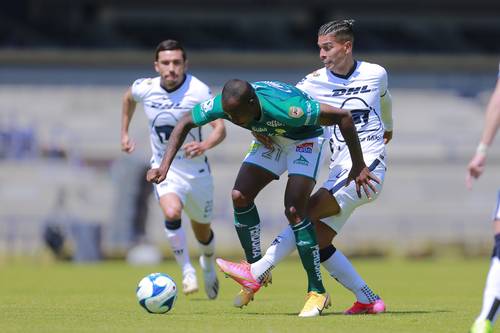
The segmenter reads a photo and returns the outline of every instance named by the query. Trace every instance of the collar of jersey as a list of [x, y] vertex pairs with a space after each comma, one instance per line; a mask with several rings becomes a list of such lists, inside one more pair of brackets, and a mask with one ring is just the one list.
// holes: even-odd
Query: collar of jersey
[[[162, 84], [160, 82], [160, 87], [165, 91], [170, 94], [178, 90], [183, 86], [187, 79], [188, 74], [184, 74], [184, 77], [181, 83], [173, 89], [167, 89], [161, 85]], [[161, 78], [160, 81], [161, 82]]]
[[347, 80], [354, 72], [357, 69], [358, 65], [358, 61], [354, 59], [354, 64], [350, 71], [345, 75], [343, 75], [337, 74], [330, 70], [330, 73], [334, 76], [341, 79]]

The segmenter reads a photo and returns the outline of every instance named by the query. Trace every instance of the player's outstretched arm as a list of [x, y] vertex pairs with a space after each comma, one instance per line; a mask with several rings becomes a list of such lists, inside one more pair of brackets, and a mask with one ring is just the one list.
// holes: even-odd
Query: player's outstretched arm
[[135, 148], [135, 143], [130, 139], [129, 134], [129, 126], [136, 108], [136, 103], [132, 96], [131, 87], [125, 93], [122, 99], [122, 106], [121, 129], [121, 151], [128, 153], [132, 153]]
[[226, 136], [226, 131], [223, 119], [217, 119], [209, 123], [213, 129], [206, 139], [200, 142], [196, 141], [189, 142], [183, 146], [183, 148], [187, 157], [192, 158], [198, 156], [202, 154], [207, 150], [212, 148], [216, 146], [223, 141]]
[[357, 194], [361, 199], [361, 189], [362, 187], [368, 198], [371, 198], [370, 189], [376, 194], [376, 190], [371, 181], [378, 183], [380, 183], [379, 179], [369, 171], [364, 161], [362, 152], [357, 133], [350, 111], [337, 108], [324, 104], [320, 104], [320, 110], [319, 123], [324, 126], [329, 126], [337, 124], [345, 140], [349, 150], [352, 162], [352, 167], [348, 176], [346, 186], [353, 180], [355, 181]]
[[480, 142], [473, 157], [469, 163], [466, 178], [466, 185], [470, 190], [472, 187], [473, 179], [476, 179], [480, 177], [484, 171], [487, 157], [487, 151], [490, 145], [491, 145], [500, 125], [500, 78], [497, 82], [496, 87], [491, 97], [486, 110], [484, 127]]
[[192, 118], [191, 113], [186, 113], [179, 121], [174, 128], [170, 136], [168, 146], [161, 163], [159, 168], [155, 168], [148, 170], [146, 177], [148, 182], [161, 183], [165, 179], [173, 159], [180, 148], [186, 137], [189, 131], [193, 128], [198, 126], [193, 122]]

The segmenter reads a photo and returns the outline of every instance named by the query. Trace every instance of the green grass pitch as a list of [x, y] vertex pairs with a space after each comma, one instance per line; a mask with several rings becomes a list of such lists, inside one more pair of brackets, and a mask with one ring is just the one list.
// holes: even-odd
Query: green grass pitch
[[[149, 314], [140, 307], [135, 297], [135, 289], [138, 282], [143, 276], [156, 271], [169, 273], [179, 285], [181, 281], [179, 269], [174, 262], [168, 261], [158, 266], [132, 267], [122, 262], [105, 262], [97, 264], [41, 263], [16, 261], [0, 263], [0, 332], [219, 332], [306, 332], [311, 333], [330, 332], [402, 332], [406, 333], [419, 332], [467, 332], [481, 305], [482, 293], [489, 264], [489, 258], [468, 260], [447, 258], [417, 261], [407, 261], [396, 259], [355, 260], [354, 264], [373, 289], [382, 296], [388, 307], [388, 312], [380, 315], [346, 316], [340, 313], [353, 303], [355, 298], [324, 272], [325, 285], [332, 297], [333, 307], [325, 311], [323, 316], [316, 318], [298, 318], [297, 315], [304, 303], [306, 281], [302, 266], [298, 260], [289, 259], [273, 271], [273, 285], [262, 289], [251, 304], [243, 309], [232, 308], [232, 299], [239, 289], [233, 281], [220, 276], [221, 288], [219, 298], [214, 301], [207, 300], [202, 289], [196, 294], [187, 297], [180, 294], [173, 310], [169, 314], [157, 315]], [[202, 288], [202, 277], [198, 271], [199, 282]]]

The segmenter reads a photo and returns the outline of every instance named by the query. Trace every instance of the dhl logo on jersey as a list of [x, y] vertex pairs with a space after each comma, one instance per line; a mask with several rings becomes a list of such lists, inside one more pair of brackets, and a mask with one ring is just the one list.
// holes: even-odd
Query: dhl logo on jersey
[[331, 96], [334, 97], [346, 95], [346, 96], [359, 94], [371, 92], [372, 90], [368, 88], [368, 85], [364, 85], [366, 86], [347, 88], [349, 89], [336, 89], [332, 90], [332, 92]]

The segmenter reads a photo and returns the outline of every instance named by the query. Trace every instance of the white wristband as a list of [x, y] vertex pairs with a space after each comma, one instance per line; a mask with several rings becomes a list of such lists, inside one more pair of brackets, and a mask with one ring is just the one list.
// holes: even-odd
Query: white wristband
[[480, 142], [476, 149], [476, 154], [481, 155], [482, 155], [486, 156], [488, 151], [488, 145], [487, 145], [482, 142]]

